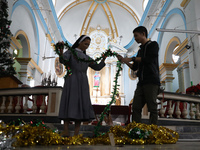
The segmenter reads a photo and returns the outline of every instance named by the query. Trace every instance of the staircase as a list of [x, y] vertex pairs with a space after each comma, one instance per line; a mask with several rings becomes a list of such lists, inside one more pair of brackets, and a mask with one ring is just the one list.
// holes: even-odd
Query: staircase
[[199, 139], [200, 142], [200, 126], [178, 126], [177, 125], [176, 130], [179, 134], [179, 138], [180, 140], [185, 139]]

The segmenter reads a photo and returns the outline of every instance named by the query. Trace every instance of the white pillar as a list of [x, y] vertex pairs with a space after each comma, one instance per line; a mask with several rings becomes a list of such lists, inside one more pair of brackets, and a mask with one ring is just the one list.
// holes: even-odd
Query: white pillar
[[113, 91], [114, 82], [115, 78], [114, 80], [116, 73], [116, 62], [112, 62], [111, 67], [111, 89], [110, 89], [112, 93]]
[[172, 92], [173, 90], [172, 86], [172, 82], [174, 78], [169, 78], [165, 80], [165, 91]]
[[179, 89], [180, 92], [185, 92], [184, 87], [185, 87], [184, 84], [184, 79], [183, 68], [182, 67], [178, 67], [177, 71], [178, 73]]
[[24, 84], [28, 84], [27, 78], [28, 80], [28, 74], [31, 75], [29, 70], [30, 66], [29, 68], [29, 63], [31, 59], [31, 58], [17, 59], [16, 57], [16, 59], [19, 63], [21, 66], [19, 74], [20, 74], [20, 79], [23, 83]]
[[173, 71], [176, 67], [177, 69], [178, 64], [163, 63], [160, 67], [161, 73], [162, 71], [161, 76], [162, 81], [165, 83], [165, 91], [172, 92], [173, 90], [172, 86], [172, 82], [174, 79], [173, 75]]
[[109, 77], [110, 79], [110, 64], [106, 64], [105, 69], [105, 95], [109, 95], [110, 93], [109, 94], [110, 89], [109, 84], [110, 86], [109, 82], [110, 84], [109, 80], [110, 82]]
[[183, 68], [184, 82], [184, 92], [186, 92], [186, 89], [191, 86], [190, 80], [191, 82], [190, 77], [189, 64], [187, 61], [185, 64], [184, 62]]
[[30, 86], [30, 82], [32, 79], [33, 78], [29, 76], [27, 79], [27, 80], [26, 84]]
[[19, 73], [20, 75], [20, 79], [23, 84], [27, 84], [27, 75], [28, 77], [27, 73], [23, 73], [21, 72]]
[[[118, 85], [121, 85], [119, 87], [119, 91], [120, 95], [123, 95], [124, 93], [124, 77], [123, 76], [124, 74], [122, 69], [119, 74], [120, 74], [118, 81]], [[122, 63], [122, 67], [123, 69], [123, 65]]]

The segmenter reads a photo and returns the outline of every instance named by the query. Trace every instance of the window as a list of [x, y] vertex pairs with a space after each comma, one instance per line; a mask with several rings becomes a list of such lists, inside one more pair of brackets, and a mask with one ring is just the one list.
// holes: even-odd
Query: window
[[56, 3], [56, 0], [52, 0], [52, 1], [55, 7]]
[[[177, 63], [179, 59], [179, 56], [177, 56], [173, 54], [172, 55], [172, 61], [175, 63]], [[173, 52], [180, 46], [178, 45], [174, 48]]]
[[143, 10], [145, 10], [149, 0], [143, 0]]
[[14, 49], [13, 52], [13, 59], [17, 57], [18, 57], [19, 53], [19, 50], [18, 49]]

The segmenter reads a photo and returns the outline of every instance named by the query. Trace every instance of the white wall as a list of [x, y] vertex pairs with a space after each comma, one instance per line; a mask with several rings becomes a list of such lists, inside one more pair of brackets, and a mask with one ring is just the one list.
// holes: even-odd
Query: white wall
[[134, 93], [137, 85], [138, 79], [134, 80], [131, 80], [129, 77], [128, 73], [129, 67], [128, 68], [126, 64], [123, 69], [125, 74], [124, 75], [124, 88], [125, 100], [124, 104], [127, 105], [129, 105], [130, 102], [133, 98]]
[[[193, 85], [195, 85], [199, 83], [200, 81], [200, 75], [199, 77], [200, 71], [200, 52], [199, 45], [200, 41], [199, 36], [194, 36], [191, 41], [193, 42], [194, 44], [194, 52], [192, 52], [192, 48], [188, 51], [190, 52], [189, 56], [189, 60], [190, 72], [191, 81], [193, 81]], [[185, 11], [185, 13], [186, 19], [188, 23], [187, 26], [188, 30], [200, 30], [200, 22], [198, 18], [200, 17], [200, 9], [199, 11], [200, 1], [198, 0], [192, 0], [188, 5], [184, 11]], [[187, 34], [189, 38], [194, 35]], [[194, 62], [196, 62], [196, 67], [194, 67]], [[190, 41], [190, 46], [191, 44], [191, 42]]]

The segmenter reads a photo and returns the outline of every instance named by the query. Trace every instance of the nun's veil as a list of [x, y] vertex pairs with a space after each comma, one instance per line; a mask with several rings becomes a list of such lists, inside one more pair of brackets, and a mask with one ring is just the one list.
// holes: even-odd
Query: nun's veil
[[81, 42], [85, 40], [86, 39], [92, 40], [91, 39], [90, 37], [85, 35], [81, 35], [72, 46], [73, 49], [77, 48], [79, 46], [80, 42], [81, 40]]

